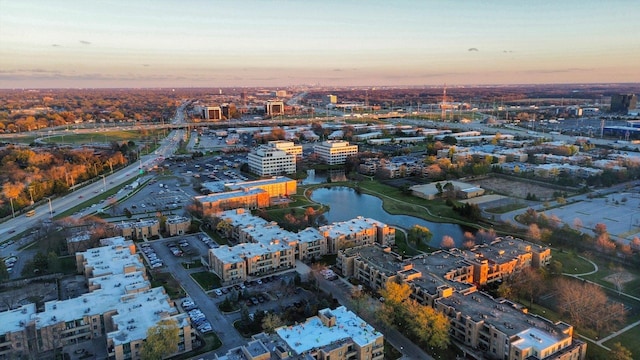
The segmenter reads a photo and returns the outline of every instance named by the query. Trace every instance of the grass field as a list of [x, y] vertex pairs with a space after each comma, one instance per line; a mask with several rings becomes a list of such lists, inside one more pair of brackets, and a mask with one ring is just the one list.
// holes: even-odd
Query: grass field
[[112, 141], [123, 142], [132, 141], [137, 142], [153, 138], [164, 133], [164, 130], [153, 130], [145, 133], [137, 131], [110, 131], [90, 133], [77, 133], [70, 132], [69, 135], [52, 136], [43, 139], [43, 142], [48, 143], [66, 143], [77, 144], [100, 143], [108, 143]]
[[580, 274], [589, 272], [594, 270], [593, 265], [587, 261], [579, 257], [574, 252], [570, 252], [565, 250], [555, 250], [555, 248], [552, 252], [552, 256], [553, 260], [559, 261], [563, 264], [562, 270], [564, 273], [573, 274]]
[[640, 358], [640, 342], [637, 340], [640, 339], [640, 325], [625, 332], [620, 335], [605, 342], [604, 345], [610, 348], [616, 343], [620, 342], [621, 344], [632, 352], [634, 359]]
[[219, 277], [211, 272], [204, 271], [202, 272], [192, 273], [191, 276], [205, 291], [210, 290], [213, 288], [217, 288], [221, 286], [221, 282]]

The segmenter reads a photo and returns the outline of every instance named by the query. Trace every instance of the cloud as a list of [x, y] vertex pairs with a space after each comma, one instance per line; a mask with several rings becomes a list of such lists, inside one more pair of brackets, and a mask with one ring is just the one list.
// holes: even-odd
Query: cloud
[[90, 45], [91, 43], [91, 42], [84, 40], [80, 40], [80, 43], [86, 45]]
[[509, 50], [503, 50], [503, 53], [513, 53], [513, 51]]
[[478, 48], [472, 47], [473, 48], [469, 48], [468, 51], [471, 52], [478, 52], [479, 50]]
[[57, 44], [52, 44], [52, 47], [63, 47], [61, 45]]
[[151, 65], [147, 64], [142, 64], [143, 67], [148, 67]]

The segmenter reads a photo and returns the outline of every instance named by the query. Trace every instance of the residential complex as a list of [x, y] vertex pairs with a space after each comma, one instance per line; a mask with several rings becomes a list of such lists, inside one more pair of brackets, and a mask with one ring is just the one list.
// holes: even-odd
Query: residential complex
[[195, 338], [187, 315], [179, 312], [162, 287], [152, 288], [141, 260], [135, 253], [134, 243], [121, 237], [100, 240], [103, 246], [76, 254], [78, 271], [85, 276], [89, 292], [74, 298], [45, 302], [43, 310], [37, 310], [33, 303], [0, 313], [0, 357], [21, 356], [36, 358], [44, 352], [87, 341], [105, 340], [103, 351], [110, 359], [139, 359], [141, 350], [149, 328], [155, 326], [162, 320], [173, 322], [179, 329], [179, 352], [190, 351]]
[[338, 359], [361, 360], [382, 360], [384, 356], [384, 338], [382, 334], [355, 314], [341, 306], [335, 309], [323, 309], [318, 311], [318, 315], [309, 318], [303, 323], [292, 326], [284, 326], [277, 329], [274, 334], [261, 333], [253, 336], [251, 341], [244, 345], [230, 350], [224, 355], [217, 355], [215, 359], [224, 360], [234, 360], [238, 359], [261, 360], [277, 359], [286, 360], [305, 360], [312, 359], [323, 360]]
[[314, 146], [314, 151], [322, 161], [330, 165], [335, 165], [344, 164], [349, 156], [357, 155], [358, 151], [358, 145], [350, 145], [349, 142], [341, 140], [328, 140]]
[[160, 223], [158, 219], [152, 218], [154, 219], [142, 219], [135, 221], [124, 221], [114, 224], [120, 235], [128, 239], [141, 240], [145, 240], [155, 236], [159, 236], [160, 227]]
[[463, 345], [481, 352], [488, 358], [522, 360], [531, 358], [576, 359], [585, 359], [586, 344], [573, 338], [573, 327], [563, 322], [554, 323], [546, 319], [527, 313], [526, 309], [503, 299], [495, 299], [477, 290], [478, 286], [501, 280], [513, 273], [528, 267], [539, 267], [547, 265], [551, 257], [550, 249], [507, 236], [485, 245], [480, 245], [466, 251], [455, 249], [448, 251], [443, 250], [406, 259], [394, 253], [387, 247], [377, 245], [357, 247], [341, 250], [338, 256], [337, 266], [344, 276], [351, 277], [375, 290], [383, 288], [387, 281], [403, 281], [409, 284], [412, 290], [411, 297], [420, 303], [436, 308], [448, 316], [452, 323], [452, 337]]
[[372, 219], [359, 217], [345, 222], [340, 222], [320, 227], [320, 229], [308, 228], [296, 233], [285, 230], [274, 223], [252, 215], [244, 209], [236, 209], [219, 213], [215, 216], [228, 224], [227, 235], [239, 245], [225, 246], [209, 250], [209, 266], [221, 279], [223, 283], [228, 284], [245, 281], [249, 277], [260, 276], [291, 267], [296, 260], [312, 260], [326, 254], [334, 254], [339, 249], [352, 246], [376, 244], [386, 245], [395, 243], [395, 229], [385, 224]]

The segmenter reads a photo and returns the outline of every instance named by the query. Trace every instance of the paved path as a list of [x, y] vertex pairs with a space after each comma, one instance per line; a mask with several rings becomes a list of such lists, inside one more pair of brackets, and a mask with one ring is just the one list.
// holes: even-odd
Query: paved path
[[603, 344], [605, 342], [612, 338], [613, 338], [623, 333], [640, 324], [640, 320], [639, 320], [609, 335], [603, 338], [596, 342], [598, 344], [604, 347]]
[[579, 274], [563, 273], [562, 274], [566, 276], [575, 277], [579, 277], [593, 274], [597, 272], [598, 272], [599, 269], [597, 264], [589, 259], [585, 257], [578, 255], [576, 255], [580, 258], [590, 263], [594, 268], [595, 269], [589, 272]]

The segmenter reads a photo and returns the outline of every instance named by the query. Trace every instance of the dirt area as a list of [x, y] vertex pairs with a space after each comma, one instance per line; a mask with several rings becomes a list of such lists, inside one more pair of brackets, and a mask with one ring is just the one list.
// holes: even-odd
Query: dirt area
[[620, 272], [618, 272], [607, 276], [603, 278], [605, 280], [617, 286], [621, 286], [628, 282], [629, 282], [635, 279], [634, 275], [628, 272], [624, 271]]
[[537, 184], [521, 181], [512, 180], [499, 177], [489, 177], [481, 179], [474, 179], [472, 183], [490, 191], [500, 194], [523, 199], [526, 198], [527, 194], [535, 194], [538, 199], [543, 200], [553, 199], [553, 194], [558, 190]]

